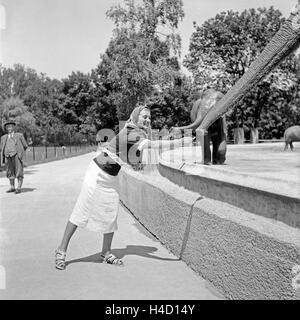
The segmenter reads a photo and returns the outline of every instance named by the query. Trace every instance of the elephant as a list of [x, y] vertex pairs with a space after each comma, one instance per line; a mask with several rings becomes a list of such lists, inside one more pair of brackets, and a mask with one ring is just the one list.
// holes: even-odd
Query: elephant
[[[207, 164], [213, 163], [214, 164], [224, 164], [226, 157], [226, 123], [225, 116], [223, 116], [218, 119], [207, 129], [207, 133], [204, 138], [204, 163]], [[202, 93], [202, 94], [193, 104], [190, 116], [193, 123], [179, 129], [196, 129], [194, 122], [204, 117], [207, 112], [223, 97], [222, 93], [213, 89], [208, 89]], [[211, 158], [210, 142], [212, 142], [212, 156]]]
[[[225, 116], [221, 116], [221, 117], [214, 121], [206, 131], [204, 138], [204, 144], [203, 148], [204, 158], [204, 164], [208, 165], [212, 163], [213, 164], [224, 164], [226, 157], [226, 151], [227, 147], [226, 142], [226, 134], [227, 128], [226, 123]], [[202, 93], [198, 99], [194, 102], [190, 114], [190, 116], [192, 123], [189, 125], [181, 127], [173, 127], [171, 131], [175, 132], [180, 130], [191, 129], [195, 129], [199, 126], [199, 122], [204, 118], [207, 113], [218, 101], [222, 99], [223, 95], [222, 93], [214, 89], [208, 89]], [[211, 156], [210, 142], [212, 142], [212, 147], [213, 151]]]
[[286, 129], [284, 133], [285, 145], [284, 151], [288, 149], [288, 145], [290, 145], [290, 149], [293, 150], [293, 146], [292, 142], [295, 141], [300, 141], [300, 126], [298, 125], [294, 125], [296, 126], [292, 126]]

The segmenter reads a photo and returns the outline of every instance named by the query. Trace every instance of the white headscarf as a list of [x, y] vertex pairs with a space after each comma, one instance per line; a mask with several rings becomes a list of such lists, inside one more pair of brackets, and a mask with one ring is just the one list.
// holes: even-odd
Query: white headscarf
[[142, 128], [138, 127], [138, 122], [139, 116], [142, 111], [146, 109], [150, 111], [150, 109], [145, 105], [141, 105], [137, 107], [131, 112], [130, 117], [126, 123], [125, 127], [129, 127], [138, 129], [144, 131], [147, 136], [148, 137], [150, 133], [151, 128], [149, 128], [149, 130], [144, 129], [146, 128]]

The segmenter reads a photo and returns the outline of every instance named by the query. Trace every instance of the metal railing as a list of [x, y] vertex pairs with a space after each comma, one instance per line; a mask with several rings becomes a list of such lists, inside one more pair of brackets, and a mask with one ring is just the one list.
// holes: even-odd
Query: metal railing
[[[25, 165], [31, 165], [37, 163], [41, 163], [56, 160], [67, 158], [69, 157], [83, 154], [96, 151], [97, 147], [96, 145], [78, 145], [60, 146], [50, 145], [34, 146], [30, 145], [26, 150], [23, 158]], [[3, 161], [0, 161], [0, 171], [5, 170], [5, 160], [3, 157]]]
[[[249, 144], [266, 143], [273, 143], [280, 142], [284, 143], [284, 138], [280, 139], [258, 139], [258, 142], [257, 143], [253, 143], [250, 139], [246, 139], [241, 143], [239, 144]], [[225, 141], [228, 143], [229, 144], [235, 144], [233, 139], [229, 139]]]
[[26, 151], [24, 160], [27, 162], [31, 162], [56, 159], [67, 157], [73, 155], [80, 154], [88, 152], [95, 151], [96, 146], [86, 145], [75, 145], [63, 146], [47, 145], [42, 146], [29, 146]]

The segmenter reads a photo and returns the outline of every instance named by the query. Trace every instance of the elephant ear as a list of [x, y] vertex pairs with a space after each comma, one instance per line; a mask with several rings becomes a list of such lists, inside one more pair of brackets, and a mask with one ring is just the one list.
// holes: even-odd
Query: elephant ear
[[202, 96], [196, 103], [198, 103], [198, 111], [197, 116], [193, 121], [197, 120], [197, 121], [201, 120], [202, 121], [205, 117], [208, 112], [218, 103], [218, 101], [222, 99], [224, 95], [220, 92], [213, 89], [209, 89], [204, 92]]
[[208, 99], [206, 98], [204, 99], [200, 98], [194, 102], [192, 110], [190, 116], [192, 122], [194, 122], [198, 119], [201, 122], [208, 111], [211, 107], [206, 103]]
[[179, 127], [175, 128], [178, 130], [191, 129], [196, 129], [202, 121], [211, 108], [223, 97], [222, 93], [213, 89], [209, 89], [202, 93], [202, 94], [194, 103], [190, 114], [192, 122], [189, 126]]
[[226, 94], [221, 100], [221, 101], [211, 108], [201, 122], [196, 124], [200, 125], [200, 129], [207, 129], [209, 126], [230, 109], [234, 109], [245, 95], [248, 92], [252, 89], [286, 57], [292, 52], [298, 48], [300, 44], [300, 0], [299, 0], [289, 17], [262, 52], [250, 66], [246, 72], [230, 90]]

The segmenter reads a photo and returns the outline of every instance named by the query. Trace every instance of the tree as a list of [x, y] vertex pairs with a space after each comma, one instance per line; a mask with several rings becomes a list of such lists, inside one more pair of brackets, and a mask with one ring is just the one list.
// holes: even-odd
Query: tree
[[20, 64], [16, 64], [11, 68], [6, 68], [0, 65], [0, 96], [3, 100], [7, 98], [17, 96], [23, 99], [25, 94], [26, 88], [38, 80], [38, 76], [35, 70], [28, 68]]
[[56, 79], [52, 80], [44, 75], [40, 75], [38, 79], [27, 87], [24, 94], [24, 102], [28, 107], [29, 111], [35, 115], [36, 119], [36, 123], [39, 128], [39, 136], [35, 136], [34, 142], [35, 144], [42, 143], [42, 139], [48, 143], [56, 143], [56, 133], [64, 128], [64, 124], [61, 118], [63, 111], [63, 99], [61, 91], [62, 89], [62, 83]]
[[151, 109], [152, 127], [160, 130], [164, 128], [169, 128], [174, 126], [178, 126], [185, 125], [190, 123], [190, 111], [194, 99], [193, 94], [193, 86], [190, 79], [183, 76], [181, 80], [176, 82], [174, 86], [170, 88], [163, 90], [155, 90], [148, 100], [147, 103]]
[[107, 12], [107, 16], [113, 20], [116, 26], [113, 37], [104, 55], [101, 56], [101, 62], [95, 71], [99, 76], [99, 80], [103, 87], [108, 88], [113, 108], [117, 109], [117, 115], [120, 120], [127, 119], [132, 110], [138, 102], [143, 103], [154, 90], [154, 86], [158, 85], [165, 88], [173, 84], [174, 80], [179, 76], [179, 65], [177, 57], [169, 53], [173, 50], [173, 54], [178, 54], [180, 47], [180, 37], [175, 32], [179, 22], [183, 17], [182, 1], [178, 0], [172, 1], [145, 0], [136, 2], [127, 0], [124, 7], [118, 6], [113, 7]]
[[[74, 72], [62, 81], [55, 79], [51, 79], [44, 74], [38, 74], [33, 69], [27, 68], [21, 65], [14, 65], [13, 69], [0, 66], [0, 104], [7, 100], [12, 99], [21, 99], [22, 103], [26, 106], [28, 112], [34, 116], [35, 120], [35, 127], [33, 139], [35, 144], [44, 143], [60, 143], [65, 144], [85, 139], [86, 137], [96, 133], [96, 125], [97, 119], [93, 108], [96, 102], [93, 82], [90, 75], [78, 72]], [[30, 129], [26, 127], [27, 132]], [[17, 105], [21, 105], [18, 101]]]
[[300, 77], [298, 77], [297, 83], [293, 86], [286, 90], [278, 90], [274, 91], [269, 95], [267, 103], [262, 107], [261, 115], [260, 119], [258, 123], [258, 127], [261, 132], [261, 139], [270, 139], [274, 138], [279, 139], [283, 136], [285, 130], [289, 127], [300, 123]]
[[113, 102], [113, 97], [110, 84], [106, 78], [105, 68], [99, 68], [99, 66], [97, 70], [92, 70], [90, 77], [93, 89], [93, 104], [90, 105], [87, 110], [85, 119], [81, 125], [82, 129], [88, 131], [89, 126], [93, 125], [93, 128], [97, 131], [104, 128], [114, 128], [118, 124], [118, 120], [117, 116], [116, 109]]
[[0, 67], [0, 103], [6, 101], [10, 104], [20, 106], [24, 104], [28, 113], [32, 115], [35, 119], [35, 125], [30, 129], [29, 125], [25, 125], [26, 132], [30, 134], [35, 144], [40, 143], [43, 136], [54, 136], [54, 132], [59, 126], [63, 128], [63, 125], [58, 117], [61, 106], [61, 102], [59, 98], [61, 94], [61, 82], [57, 80], [52, 80], [43, 74], [38, 75], [36, 71], [30, 68], [26, 68], [20, 64], [16, 64], [11, 68]]
[[35, 119], [32, 113], [29, 112], [27, 107], [26, 107], [21, 99], [17, 97], [12, 97], [6, 99], [1, 105], [0, 112], [0, 116], [2, 124], [2, 128], [7, 119], [8, 120], [12, 119], [17, 122], [18, 130], [23, 131], [25, 136], [33, 136], [37, 133], [38, 129], [35, 123]]
[[91, 78], [89, 74], [84, 74], [81, 72], [72, 72], [72, 74], [68, 76], [68, 78], [62, 80], [62, 87], [61, 91], [63, 95], [63, 106], [62, 113], [58, 116], [67, 124], [72, 124], [76, 125], [79, 130], [81, 125], [85, 120], [85, 119], [89, 114], [87, 113], [89, 108], [95, 103], [94, 91], [94, 87]]
[[[209, 19], [200, 27], [194, 24], [196, 30], [192, 36], [190, 44], [190, 52], [183, 63], [193, 74], [196, 86], [201, 90], [212, 87], [225, 93], [243, 74], [279, 28], [284, 21], [280, 12], [272, 7], [268, 9], [254, 9], [246, 10], [241, 13], [230, 11], [217, 14], [215, 18]], [[271, 109], [271, 105], [274, 101], [273, 96], [285, 96], [296, 86], [299, 67], [299, 60], [294, 56], [290, 56], [245, 97], [239, 106], [232, 112], [227, 115], [228, 122], [229, 136], [232, 137], [232, 129], [236, 126], [244, 127], [249, 132], [250, 128], [257, 127], [264, 131], [271, 131], [269, 127], [262, 124], [261, 119], [267, 117], [263, 113]], [[279, 117], [274, 123], [280, 122]]]

